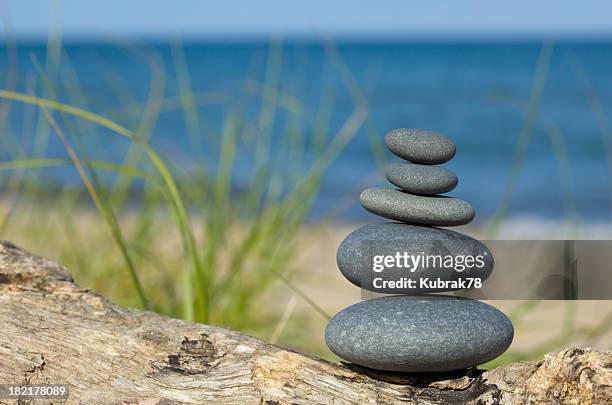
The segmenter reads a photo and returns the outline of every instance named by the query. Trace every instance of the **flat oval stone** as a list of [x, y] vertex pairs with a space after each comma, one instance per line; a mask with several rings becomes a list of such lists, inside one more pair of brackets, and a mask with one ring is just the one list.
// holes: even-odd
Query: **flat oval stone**
[[[454, 285], [453, 281], [479, 279], [483, 283], [491, 274], [494, 267], [494, 257], [486, 246], [474, 238], [454, 231], [395, 222], [383, 222], [360, 227], [347, 236], [339, 246], [336, 259], [339, 268], [344, 277], [356, 286], [375, 292], [391, 294], [416, 294], [428, 292], [440, 292], [458, 290], [464, 288], [460, 285]], [[402, 261], [382, 270], [374, 266], [374, 257], [404, 256], [404, 253], [421, 260], [420, 265], [408, 267]], [[382, 281], [403, 281], [415, 279], [416, 287], [405, 286], [380, 286]], [[449, 285], [431, 288], [429, 284], [422, 285], [421, 280], [428, 282], [439, 279]], [[452, 262], [447, 263], [448, 256], [452, 257]], [[475, 260], [467, 260], [471, 256]]]
[[471, 222], [475, 214], [472, 206], [464, 200], [441, 196], [423, 196], [410, 194], [400, 190], [380, 188], [368, 188], [361, 193], [360, 198], [361, 205], [367, 210], [372, 213], [386, 218], [409, 223], [438, 226], [450, 226], [463, 225]]
[[511, 322], [501, 311], [483, 302], [463, 298], [439, 295], [424, 296], [396, 296], [379, 298], [360, 302], [341, 311], [330, 320], [325, 331], [325, 340], [330, 350], [343, 359], [365, 367], [381, 370], [409, 372], [440, 372], [464, 369], [488, 362], [503, 353], [511, 344], [514, 332]]
[[408, 163], [393, 163], [388, 166], [386, 172], [386, 177], [391, 183], [405, 191], [413, 193], [431, 195], [449, 192], [457, 186], [458, 182], [458, 176], [452, 171], [441, 167]]
[[401, 128], [392, 130], [385, 136], [385, 142], [388, 148], [396, 155], [404, 159], [415, 163], [426, 164], [439, 164], [447, 162], [454, 157], [456, 151], [456, 147], [452, 140], [443, 135], [430, 131], [406, 128]]

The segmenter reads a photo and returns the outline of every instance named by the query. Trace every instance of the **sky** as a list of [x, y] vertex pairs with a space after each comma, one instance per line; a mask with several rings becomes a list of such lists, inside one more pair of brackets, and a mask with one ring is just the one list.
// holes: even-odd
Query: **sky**
[[342, 37], [452, 37], [459, 36], [487, 38], [494, 37], [612, 37], [612, 1], [606, 0], [565, 1], [561, 0], [517, 0], [500, 2], [492, 0], [429, 0], [425, 1], [395, 0], [362, 1], [358, 0], [245, 0], [241, 1], [233, 0], [111, 0], [97, 1], [75, 0], [1, 0], [0, 6], [1, 37], [7, 33], [18, 38], [44, 38], [50, 30], [60, 30], [65, 37], [76, 39], [123, 36], [138, 37], [163, 37], [176, 34], [187, 37], [242, 37], [257, 36]]

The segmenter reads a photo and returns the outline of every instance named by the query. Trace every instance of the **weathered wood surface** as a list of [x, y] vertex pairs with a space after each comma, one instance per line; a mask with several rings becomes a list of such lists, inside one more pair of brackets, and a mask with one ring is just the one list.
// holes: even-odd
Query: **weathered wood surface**
[[[99, 295], [75, 285], [69, 273], [59, 265], [30, 254], [9, 243], [0, 244], [0, 383], [69, 383], [71, 393], [66, 403], [99, 404], [116, 403], [139, 404], [188, 404], [211, 403], [234, 404], [358, 404], [379, 403], [445, 404], [449, 403], [508, 404], [612, 404], [612, 351], [602, 352], [573, 348], [548, 355], [540, 362], [518, 362], [485, 372], [475, 370], [445, 375], [426, 375], [416, 376], [378, 373], [349, 365], [336, 364], [284, 349], [226, 329], [166, 318], [153, 313], [126, 309], [113, 304]], [[11, 403], [5, 399], [0, 399], [0, 403]]]

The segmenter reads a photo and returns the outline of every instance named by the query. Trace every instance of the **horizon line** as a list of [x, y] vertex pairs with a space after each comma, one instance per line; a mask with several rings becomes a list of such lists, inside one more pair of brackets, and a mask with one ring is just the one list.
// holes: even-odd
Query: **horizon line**
[[459, 33], [388, 33], [384, 32], [374, 33], [345, 33], [323, 34], [319, 35], [310, 33], [253, 33], [249, 32], [187, 33], [170, 32], [166, 33], [125, 33], [121, 35], [113, 35], [101, 33], [60, 32], [45, 33], [0, 33], [0, 44], [5, 44], [11, 41], [23, 43], [45, 43], [54, 37], [59, 39], [63, 42], [70, 43], [115, 42], [119, 40], [154, 43], [180, 41], [185, 43], [196, 42], [240, 43], [267, 42], [295, 42], [318, 43], [332, 42], [347, 43], [381, 43], [439, 42], [446, 43], [485, 43], [566, 42], [612, 42], [612, 32], [600, 33], [591, 32], [569, 33], [510, 33], [463, 32]]

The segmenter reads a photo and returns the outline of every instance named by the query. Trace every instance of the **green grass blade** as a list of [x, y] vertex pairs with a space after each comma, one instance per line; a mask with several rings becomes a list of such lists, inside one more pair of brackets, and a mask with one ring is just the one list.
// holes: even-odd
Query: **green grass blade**
[[532, 86], [530, 99], [528, 105], [527, 114], [522, 126], [508, 180], [506, 184], [506, 191], [485, 233], [485, 239], [493, 239], [499, 231], [500, 227], [508, 212], [518, 177], [526, 156], [528, 146], [539, 112], [539, 107], [544, 87], [546, 83], [554, 48], [553, 43], [548, 43], [543, 45], [540, 53]]
[[[0, 162], [0, 170], [34, 169], [71, 166], [75, 164], [70, 159], [56, 158], [35, 158], [33, 159], [22, 159]], [[149, 173], [129, 165], [123, 165], [105, 161], [91, 160], [87, 162], [82, 161], [94, 167], [103, 170], [121, 173], [127, 176], [143, 178], [151, 177]]]
[[[175, 181], [167, 166], [151, 146], [139, 140], [132, 131], [102, 116], [83, 109], [56, 101], [0, 89], [0, 98], [8, 99], [38, 106], [42, 108], [49, 109], [72, 115], [97, 124], [133, 141], [139, 143], [144, 149], [161, 177], [162, 182], [168, 193], [173, 211], [178, 221], [178, 226], [195, 272], [199, 277], [204, 273], [198, 255], [195, 240], [186, 208]], [[207, 309], [202, 302], [200, 305], [201, 319], [204, 323], [208, 318]]]
[[69, 155], [75, 166], [96, 206], [105, 219], [122, 253], [143, 308], [148, 309], [149, 304], [127, 247], [116, 218], [112, 212], [106, 207], [87, 175], [81, 162], [76, 153], [69, 143], [63, 132], [55, 120], [47, 110], [43, 106], [42, 110], [46, 118], [64, 145]]

